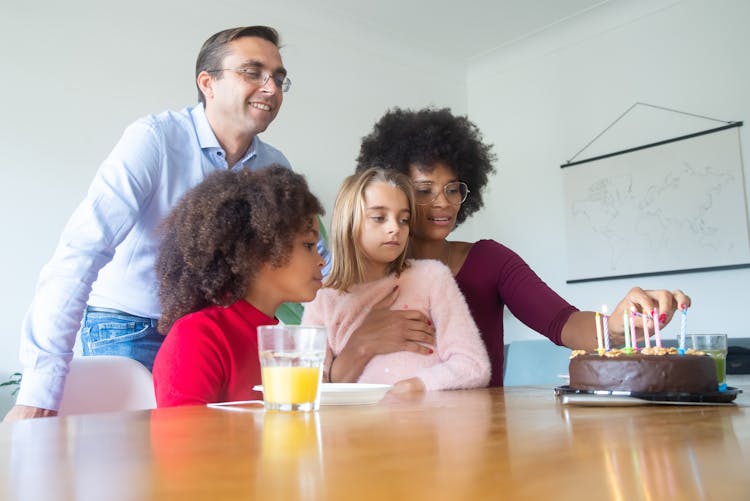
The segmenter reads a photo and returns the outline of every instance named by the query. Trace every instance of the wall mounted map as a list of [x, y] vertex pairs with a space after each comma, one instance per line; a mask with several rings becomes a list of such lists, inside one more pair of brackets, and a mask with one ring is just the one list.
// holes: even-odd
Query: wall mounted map
[[626, 151], [562, 165], [566, 197], [566, 227], [568, 262], [568, 283], [613, 278], [750, 266], [750, 242], [742, 161], [739, 139], [739, 123]]

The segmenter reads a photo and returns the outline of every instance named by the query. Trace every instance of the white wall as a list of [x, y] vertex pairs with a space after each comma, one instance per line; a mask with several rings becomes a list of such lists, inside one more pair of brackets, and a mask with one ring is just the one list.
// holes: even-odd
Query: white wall
[[[649, 288], [684, 289], [694, 300], [688, 323], [688, 332], [726, 332], [732, 337], [749, 336], [746, 320], [750, 269], [662, 276], [567, 285], [561, 165], [634, 103], [643, 102], [726, 120], [744, 120], [746, 125], [740, 128], [742, 150], [750, 151], [748, 128], [750, 124], [750, 59], [746, 56], [750, 41], [750, 2], [743, 0], [633, 0], [626, 2], [610, 2], [575, 19], [472, 62], [468, 72], [469, 116], [477, 123], [500, 157], [486, 208], [460, 231], [470, 239], [488, 235], [518, 251], [551, 287], [580, 308], [595, 309], [605, 302], [613, 306], [633, 284]], [[674, 117], [657, 113], [641, 123], [638, 139], [611, 130], [580, 158], [677, 135], [667, 125]], [[512, 318], [506, 320], [506, 340], [539, 337]], [[674, 337], [677, 329], [671, 325], [664, 335]], [[704, 122], [702, 129], [718, 126], [715, 122]], [[748, 191], [747, 166], [744, 177]]]
[[[465, 80], [438, 75], [445, 62], [391, 42], [387, 33], [372, 33], [361, 27], [344, 25], [322, 15], [302, 0], [253, 1], [221, 0], [207, 3], [191, 0], [100, 2], [93, 0], [72, 0], [65, 2], [6, 2], [0, 10], [0, 59], [4, 67], [0, 93], [4, 98], [0, 123], [0, 151], [2, 179], [0, 186], [0, 214], [3, 299], [0, 303], [0, 381], [19, 368], [18, 341], [22, 317], [31, 300], [39, 270], [50, 256], [65, 222], [82, 197], [99, 163], [111, 149], [126, 125], [142, 115], [167, 109], [178, 109], [197, 101], [193, 73], [195, 58], [203, 40], [218, 30], [239, 25], [268, 24], [278, 28], [286, 46], [281, 53], [293, 83], [278, 118], [263, 138], [286, 152], [296, 169], [304, 174], [329, 211], [341, 178], [352, 172], [360, 139], [387, 108], [395, 105], [415, 107], [435, 104], [466, 112]], [[0, 400], [8, 393], [0, 389]]]

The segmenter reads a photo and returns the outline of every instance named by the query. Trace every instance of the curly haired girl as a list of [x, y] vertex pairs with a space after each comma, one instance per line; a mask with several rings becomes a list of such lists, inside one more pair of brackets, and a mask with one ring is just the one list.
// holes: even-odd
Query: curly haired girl
[[311, 301], [322, 284], [323, 259], [317, 249], [319, 230], [317, 216], [324, 211], [316, 197], [310, 193], [303, 177], [279, 166], [273, 166], [259, 171], [241, 170], [214, 173], [185, 195], [163, 223], [164, 234], [157, 264], [162, 310], [158, 330], [168, 333], [155, 361], [153, 373], [158, 407], [262, 398], [251, 389], [261, 381], [256, 332], [257, 326], [278, 323], [273, 314], [283, 302]]

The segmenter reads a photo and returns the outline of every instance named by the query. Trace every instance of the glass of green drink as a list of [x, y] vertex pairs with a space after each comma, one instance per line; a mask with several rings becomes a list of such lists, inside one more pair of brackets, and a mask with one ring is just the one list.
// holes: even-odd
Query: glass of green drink
[[693, 349], [705, 352], [713, 358], [716, 365], [717, 373], [717, 377], [720, 389], [726, 386], [726, 367], [727, 345], [727, 334], [697, 334], [688, 336], [691, 340]]

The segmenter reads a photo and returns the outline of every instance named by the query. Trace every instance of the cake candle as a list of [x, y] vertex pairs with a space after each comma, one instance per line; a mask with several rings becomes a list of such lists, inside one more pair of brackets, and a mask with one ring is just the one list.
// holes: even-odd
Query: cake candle
[[679, 337], [679, 353], [684, 355], [686, 347], [686, 328], [687, 306], [683, 303], [680, 308], [682, 312]]
[[625, 345], [624, 350], [628, 355], [632, 352], [631, 345], [631, 341], [628, 315], [627, 311], [623, 311], [623, 329]]
[[602, 319], [603, 329], [604, 347], [605, 351], [610, 351], [610, 344], [608, 328], [608, 315], [607, 317], [608, 309], [605, 303], [602, 307]]
[[631, 306], [630, 321], [630, 328], [632, 344], [633, 351], [638, 351], [637, 344], [637, 333], [635, 325], [635, 306]]
[[596, 328], [597, 338], [597, 350], [600, 356], [604, 353], [602, 333], [601, 322], [601, 317], [599, 312], [596, 312], [595, 315]]
[[652, 317], [654, 321], [655, 344], [658, 349], [662, 347], [660, 335], [659, 312], [657, 308], [654, 308], [652, 312]]
[[650, 338], [650, 333], [648, 325], [648, 315], [642, 315], [642, 321], [644, 336], [644, 340], [645, 348], [649, 348], [651, 347]]

